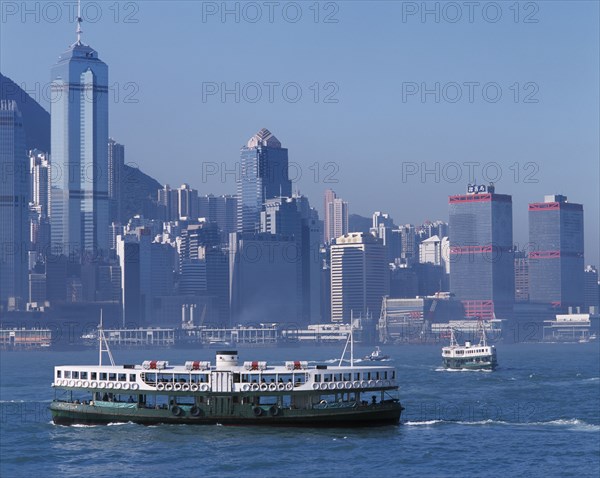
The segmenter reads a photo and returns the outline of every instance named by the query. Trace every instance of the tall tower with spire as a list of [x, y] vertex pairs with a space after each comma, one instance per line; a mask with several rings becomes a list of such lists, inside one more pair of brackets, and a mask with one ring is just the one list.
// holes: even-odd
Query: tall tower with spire
[[291, 197], [292, 192], [291, 181], [288, 175], [288, 150], [282, 146], [279, 140], [267, 129], [263, 128], [248, 140], [246, 145], [241, 148], [241, 173], [238, 178], [237, 185], [238, 206], [237, 225], [238, 232], [258, 232], [260, 225], [260, 215], [262, 207], [266, 200], [281, 197]]
[[53, 99], [51, 103], [51, 147], [54, 172], [52, 184], [51, 231], [53, 253], [79, 257], [106, 253], [108, 249], [109, 204], [108, 197], [108, 66], [100, 60], [96, 51], [82, 42], [81, 18], [79, 9], [77, 18], [76, 41], [59, 58], [58, 62], [51, 68], [51, 83]]

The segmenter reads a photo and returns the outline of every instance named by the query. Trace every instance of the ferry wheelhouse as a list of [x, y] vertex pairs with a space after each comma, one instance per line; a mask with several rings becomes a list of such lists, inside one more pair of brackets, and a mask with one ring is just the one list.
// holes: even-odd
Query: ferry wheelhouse
[[479, 324], [480, 334], [480, 340], [478, 344], [474, 346], [471, 342], [466, 341], [464, 346], [459, 345], [455, 338], [454, 329], [451, 329], [451, 337], [449, 346], [443, 347], [442, 352], [443, 364], [446, 369], [461, 370], [494, 370], [497, 366], [497, 358], [495, 346], [487, 344], [487, 340], [485, 330], [483, 324]]
[[138, 365], [115, 365], [107, 346], [103, 351], [109, 354], [111, 365], [102, 365], [103, 335], [100, 328], [100, 365], [65, 365], [55, 367], [53, 386], [57, 395], [50, 407], [54, 422], [58, 424], [105, 424], [113, 422], [131, 422], [145, 424], [172, 423], [240, 425], [306, 426], [373, 426], [399, 423], [402, 407], [398, 398], [398, 385], [395, 367], [388, 366], [355, 366], [351, 355], [350, 365], [343, 365], [343, 359], [336, 365], [309, 365], [304, 361], [288, 361], [281, 365], [271, 365], [261, 361], [238, 362], [238, 353], [234, 350], [217, 351], [215, 364], [205, 361], [189, 361], [182, 365], [171, 365], [166, 361], [150, 360]]

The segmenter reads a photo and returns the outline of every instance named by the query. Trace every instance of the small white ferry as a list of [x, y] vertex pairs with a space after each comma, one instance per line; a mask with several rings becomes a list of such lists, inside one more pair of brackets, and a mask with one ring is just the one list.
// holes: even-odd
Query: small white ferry
[[[55, 367], [53, 384], [56, 395], [50, 406], [54, 422], [58, 424], [107, 424], [113, 422], [131, 422], [145, 424], [172, 423], [240, 425], [301, 426], [337, 426], [348, 427], [398, 424], [403, 409], [399, 401], [396, 370], [389, 366], [354, 366], [352, 333], [348, 340], [351, 348], [349, 365], [342, 365], [348, 342], [338, 365], [310, 365], [305, 361], [288, 361], [281, 365], [273, 365], [260, 361], [238, 362], [238, 353], [234, 350], [216, 351], [216, 363], [205, 361], [189, 361], [182, 365], [170, 365], [167, 361], [149, 360], [137, 365], [115, 365], [101, 326], [98, 331], [99, 349], [99, 365], [64, 365]], [[103, 352], [109, 355], [110, 365], [102, 365]]]
[[484, 326], [480, 321], [479, 326], [480, 334], [480, 340], [478, 344], [474, 346], [471, 342], [466, 341], [464, 346], [459, 345], [456, 340], [453, 327], [451, 330], [450, 346], [443, 347], [442, 352], [443, 364], [446, 369], [461, 370], [494, 370], [497, 366], [496, 348], [492, 345], [488, 345]]

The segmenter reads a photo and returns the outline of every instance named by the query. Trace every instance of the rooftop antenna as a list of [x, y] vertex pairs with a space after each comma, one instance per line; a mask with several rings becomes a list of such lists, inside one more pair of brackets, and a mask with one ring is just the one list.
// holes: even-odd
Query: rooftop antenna
[[107, 352], [111, 365], [114, 366], [115, 364], [112, 354], [108, 345], [108, 343], [104, 334], [103, 325], [103, 311], [101, 308], [100, 313], [100, 323], [98, 327], [99, 352], [99, 366], [102, 366], [102, 358], [103, 352]]
[[77, 22], [77, 27], [76, 31], [77, 35], [77, 44], [81, 46], [81, 33], [82, 35], [81, 23], [83, 20], [81, 16], [81, 1], [79, 0], [78, 1]]

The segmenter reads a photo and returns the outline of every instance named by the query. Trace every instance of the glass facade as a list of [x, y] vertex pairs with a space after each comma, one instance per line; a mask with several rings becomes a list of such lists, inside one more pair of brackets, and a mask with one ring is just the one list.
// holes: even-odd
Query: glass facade
[[584, 306], [584, 263], [583, 206], [579, 204], [567, 203], [565, 196], [556, 196], [557, 201], [529, 204], [529, 239], [531, 252], [529, 254], [530, 302], [551, 304], [556, 307]]
[[241, 169], [237, 184], [238, 207], [237, 228], [238, 232], [256, 233], [260, 230], [260, 213], [264, 202], [268, 199], [280, 197], [290, 197], [292, 193], [291, 182], [288, 176], [288, 150], [281, 147], [281, 143], [267, 129], [261, 129], [241, 150]]
[[52, 91], [51, 112], [51, 144], [54, 173], [52, 178], [53, 196], [51, 215], [53, 252], [67, 255], [96, 254], [108, 250], [109, 203], [108, 198], [108, 66], [99, 59], [96, 51], [78, 41], [65, 52], [51, 70]]
[[511, 317], [514, 301], [514, 257], [512, 239], [512, 198], [508, 195], [487, 193], [455, 196], [449, 197], [450, 259], [450, 290], [458, 299], [464, 302], [466, 315], [486, 319]]

